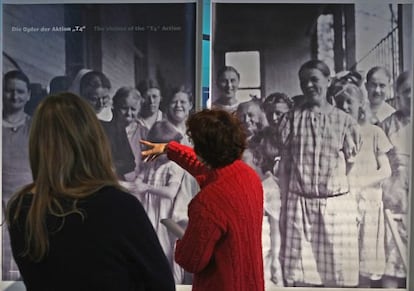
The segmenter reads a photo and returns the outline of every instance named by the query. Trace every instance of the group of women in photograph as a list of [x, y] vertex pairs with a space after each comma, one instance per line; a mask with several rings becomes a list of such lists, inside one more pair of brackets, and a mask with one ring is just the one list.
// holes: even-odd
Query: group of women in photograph
[[[140, 140], [148, 138], [153, 141], [176, 140], [185, 144], [190, 144], [185, 133], [185, 123], [193, 106], [193, 94], [186, 86], [178, 86], [164, 93], [155, 80], [144, 80], [136, 86], [124, 86], [118, 89], [111, 95], [111, 82], [103, 72], [82, 69], [71, 85], [60, 90], [75, 92], [90, 104], [104, 129], [109, 142], [116, 175], [123, 186], [127, 188], [139, 199], [151, 221], [177, 278], [176, 282], [183, 283], [185, 272], [173, 263], [172, 254], [174, 238], [170, 237], [165, 227], [160, 225], [160, 219], [173, 216], [175, 220], [180, 221], [184, 225], [187, 220], [187, 206], [193, 195], [197, 192], [198, 186], [195, 179], [171, 162], [159, 160], [155, 163], [142, 163]], [[3, 141], [3, 202], [4, 210], [10, 197], [16, 190], [32, 181], [28, 146], [31, 117], [25, 113], [25, 106], [30, 99], [30, 80], [22, 71], [10, 71], [4, 75]], [[3, 232], [3, 280], [19, 280], [18, 269], [11, 257], [9, 238], [7, 232]]]
[[[405, 287], [407, 272], [405, 261], [407, 247], [411, 121], [412, 72], [401, 72], [394, 84], [387, 67], [376, 66], [369, 70], [365, 79], [356, 71], [334, 75], [324, 61], [313, 60], [303, 63], [297, 72], [302, 95], [290, 96], [282, 92], [274, 92], [263, 98], [254, 97], [242, 103], [236, 97], [241, 74], [233, 67], [226, 66], [219, 71], [216, 80], [218, 95], [213, 97], [212, 110], [202, 110], [194, 114], [194, 99], [192, 91], [184, 85], [166, 90], [154, 80], [144, 80], [136, 86], [124, 86], [113, 91], [108, 77], [100, 71], [82, 70], [67, 91], [71, 90], [80, 96], [80, 103], [66, 104], [61, 95], [53, 101], [42, 101], [39, 106], [49, 106], [59, 113], [59, 105], [81, 109], [85, 100], [102, 127], [105, 138], [97, 135], [95, 143], [108, 142], [107, 152], [94, 153], [110, 159], [91, 165], [86, 162], [90, 157], [68, 159], [67, 176], [79, 181], [79, 185], [72, 185], [70, 180], [37, 176], [48, 173], [32, 167], [41, 164], [52, 169], [53, 165], [34, 160], [35, 147], [43, 144], [39, 137], [28, 134], [32, 118], [23, 110], [30, 97], [30, 80], [22, 71], [9, 71], [3, 77], [3, 208], [8, 204], [7, 213], [22, 213], [31, 203], [39, 208], [25, 214], [34, 218], [33, 224], [24, 224], [16, 215], [7, 217], [15, 238], [24, 235], [30, 248], [19, 245], [12, 252], [23, 251], [39, 261], [53, 248], [48, 249], [47, 230], [57, 231], [75, 222], [67, 214], [77, 213], [85, 220], [82, 207], [88, 210], [90, 201], [77, 203], [81, 191], [93, 197], [113, 186], [119, 192], [128, 191], [140, 202], [138, 206], [126, 198], [123, 206], [140, 216], [145, 212], [148, 226], [143, 227], [150, 241], [155, 234], [159, 242], [141, 241], [133, 237], [131, 241], [155, 252], [162, 250], [165, 257], [157, 267], [143, 257], [141, 275], [151, 274], [151, 268], [165, 269], [167, 264], [172, 274], [163, 287], [169, 289], [172, 277], [175, 284], [192, 284], [201, 290], [234, 280], [236, 285], [250, 284], [251, 290], [261, 290], [263, 282], [242, 274], [264, 274], [264, 286], [375, 287], [394, 288]], [[3, 231], [3, 279], [19, 280], [19, 271], [12, 258], [8, 232]], [[170, 217], [190, 233], [179, 241], [160, 221]], [[263, 266], [251, 269], [234, 252], [261, 251], [256, 242], [262, 240], [261, 259], [253, 252], [250, 259]], [[56, 122], [56, 135], [64, 116], [47, 119], [48, 110], [44, 109], [33, 121], [41, 134], [40, 122]], [[56, 139], [56, 146], [81, 145], [81, 141], [73, 137], [67, 141]], [[96, 173], [96, 167], [102, 166], [105, 170], [111, 160], [115, 175]], [[51, 217], [64, 217], [65, 222], [48, 217], [46, 229], [39, 221], [45, 213], [52, 210]], [[59, 192], [42, 201], [35, 199], [37, 191]], [[29, 275], [31, 266], [24, 259], [17, 262]], [[17, 234], [13, 222], [32, 231]], [[222, 262], [212, 262], [216, 260], [237, 259], [238, 267]], [[228, 199], [214, 197], [213, 191], [226, 194]], [[187, 248], [199, 243], [206, 247], [194, 248], [194, 253]], [[227, 235], [232, 227], [237, 229], [235, 237]], [[392, 213], [393, 223], [388, 223], [386, 213]], [[108, 229], [108, 241], [117, 230]], [[64, 93], [66, 98], [76, 98], [76, 94]], [[11, 194], [28, 184], [17, 196]], [[396, 224], [398, 239], [390, 226]], [[259, 199], [261, 218], [256, 217]], [[251, 180], [251, 185], [246, 186], [242, 178]], [[243, 196], [247, 188], [254, 196]], [[142, 151], [151, 159], [143, 161]], [[82, 111], [86, 119], [90, 119], [89, 112]], [[84, 183], [87, 179], [95, 180], [94, 184]], [[35, 194], [30, 200], [24, 192]], [[233, 221], [230, 215], [236, 216], [241, 221]], [[141, 255], [139, 251], [133, 258], [139, 260]], [[87, 128], [81, 128], [90, 139]], [[221, 206], [235, 210], [226, 212]], [[44, 151], [38, 158], [47, 158]], [[230, 270], [227, 279], [223, 270]], [[58, 183], [49, 188], [46, 183]], [[78, 174], [72, 171], [82, 169]]]
[[[241, 103], [236, 102], [240, 75], [234, 67], [226, 67], [218, 72], [216, 84], [221, 95], [212, 107], [234, 112], [244, 124], [249, 144], [243, 158], [261, 175], [265, 194], [264, 205], [263, 244], [266, 286], [382, 287], [389, 288], [404, 287], [407, 272], [403, 257], [407, 257], [407, 227], [411, 118], [411, 88], [412, 76], [410, 72], [401, 72], [394, 84], [388, 69], [377, 65], [368, 71], [364, 80], [359, 72], [342, 72], [334, 76], [326, 64], [318, 60], [312, 60], [303, 64], [298, 71], [299, 82], [303, 95], [289, 97], [281, 92], [273, 93], [264, 98], [257, 98]], [[389, 219], [398, 229], [397, 239], [388, 223]], [[385, 213], [393, 214], [385, 218]]]

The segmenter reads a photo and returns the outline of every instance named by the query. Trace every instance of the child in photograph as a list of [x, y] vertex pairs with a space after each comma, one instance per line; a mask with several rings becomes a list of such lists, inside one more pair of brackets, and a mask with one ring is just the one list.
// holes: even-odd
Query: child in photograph
[[356, 197], [358, 205], [359, 215], [359, 248], [360, 262], [359, 266], [360, 270], [359, 287], [371, 287], [371, 281], [376, 281], [380, 280], [384, 272], [385, 267], [384, 224], [384, 212], [382, 200], [382, 182], [391, 175], [391, 171], [388, 159], [386, 153], [393, 147], [384, 132], [381, 128], [370, 123], [370, 112], [368, 99], [364, 95], [362, 91], [358, 86], [349, 83], [342, 86], [337, 86], [333, 96], [336, 106], [350, 115], [358, 121], [362, 138], [362, 143], [360, 151], [355, 158], [353, 166], [349, 174], [350, 186]]
[[277, 146], [277, 139], [276, 135], [277, 131], [273, 126], [268, 126], [261, 130], [250, 140], [250, 147], [260, 146], [266, 159], [262, 160], [261, 167], [264, 172], [269, 171], [274, 175], [277, 176], [279, 171], [279, 163], [281, 159], [281, 155], [280, 151]]
[[281, 202], [280, 197], [280, 191], [277, 179], [270, 171], [264, 171], [262, 167], [263, 162], [267, 159], [263, 146], [258, 146], [260, 147], [246, 149], [243, 155], [243, 160], [254, 169], [261, 179], [264, 193], [264, 213], [262, 231], [262, 240], [264, 271], [265, 287], [268, 288], [272, 286], [283, 286], [282, 270], [279, 258], [279, 253], [281, 245], [281, 241], [279, 227], [279, 219]]
[[263, 104], [264, 111], [268, 122], [270, 126], [275, 128], [281, 116], [288, 111], [293, 107], [293, 101], [284, 93], [279, 92], [275, 92], [266, 97]]
[[[167, 229], [160, 221], [164, 218], [172, 218], [173, 214], [173, 208], [175, 200], [184, 176], [184, 170], [174, 162], [169, 160], [164, 154], [156, 160], [146, 163], [135, 182], [137, 188], [135, 192], [142, 204], [158, 236], [161, 245], [170, 263], [172, 270], [174, 269], [173, 251], [176, 237], [169, 233]], [[152, 142], [161, 143], [173, 140], [178, 142], [182, 139], [182, 135], [175, 130], [171, 124], [165, 121], [155, 122], [148, 134], [147, 139]]]
[[[384, 184], [384, 195], [383, 200], [385, 209], [389, 209], [394, 215], [400, 215], [400, 220], [398, 223], [398, 231], [402, 241], [407, 247], [408, 242], [408, 225], [409, 193], [410, 175], [411, 137], [412, 130], [411, 121], [412, 76], [411, 72], [406, 71], [398, 76], [396, 83], [397, 100], [398, 110], [382, 122], [381, 125], [392, 144], [393, 148], [388, 155], [390, 161], [392, 172], [392, 176]], [[386, 264], [385, 273], [382, 280], [383, 287], [388, 288], [405, 288], [406, 284], [407, 269], [403, 262], [402, 255], [408, 258], [408, 254], [401, 255], [394, 238], [388, 225], [385, 232], [386, 236]]]

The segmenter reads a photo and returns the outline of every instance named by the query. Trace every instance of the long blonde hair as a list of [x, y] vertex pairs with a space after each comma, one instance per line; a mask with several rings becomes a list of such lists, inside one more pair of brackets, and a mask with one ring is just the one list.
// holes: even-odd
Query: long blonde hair
[[61, 227], [63, 227], [64, 217], [72, 213], [78, 213], [83, 217], [82, 210], [77, 207], [77, 201], [94, 193], [103, 187], [109, 185], [120, 188], [116, 175], [113, 169], [110, 148], [106, 135], [92, 108], [85, 100], [71, 93], [62, 93], [57, 95], [48, 96], [39, 104], [34, 114], [29, 135], [29, 159], [34, 182], [14, 194], [7, 205], [6, 217], [9, 227], [17, 222], [21, 214], [23, 198], [28, 193], [33, 191], [32, 200], [25, 222], [25, 248], [21, 256], [27, 256], [34, 261], [39, 261], [47, 254], [49, 247], [48, 231], [45, 221], [48, 214], [63, 218]]

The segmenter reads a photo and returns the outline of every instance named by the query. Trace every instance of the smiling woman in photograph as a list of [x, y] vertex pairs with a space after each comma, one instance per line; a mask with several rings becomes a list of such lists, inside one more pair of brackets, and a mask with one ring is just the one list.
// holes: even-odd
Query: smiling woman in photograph
[[350, 194], [347, 174], [359, 149], [360, 143], [359, 129], [356, 121], [349, 115], [328, 103], [326, 95], [330, 82], [330, 70], [324, 62], [317, 60], [311, 60], [302, 65], [298, 74], [301, 88], [304, 95], [302, 104], [282, 117], [278, 125], [277, 137], [282, 154], [280, 177], [280, 182], [282, 193], [282, 228], [285, 233], [284, 251], [283, 255], [284, 277], [289, 286], [318, 286], [333, 287], [358, 286], [358, 251], [357, 208], [355, 197]]
[[[169, 95], [166, 106], [166, 119], [182, 136], [180, 143], [189, 146], [193, 146], [186, 132], [187, 129], [186, 124], [188, 118], [193, 108], [193, 95], [190, 89], [183, 85], [173, 89]], [[199, 191], [199, 187], [195, 178], [185, 171], [182, 179], [181, 184], [175, 199], [172, 212], [174, 220], [178, 222], [181, 226], [186, 227], [188, 220], [188, 205], [195, 194]], [[173, 273], [177, 284], [192, 284], [192, 277], [180, 267], [177, 264], [173, 264]]]
[[236, 112], [239, 102], [237, 99], [236, 94], [239, 87], [240, 79], [240, 75], [238, 71], [234, 67], [230, 66], [224, 66], [217, 74], [217, 78], [216, 83], [218, 91], [218, 95], [212, 105], [212, 109], [221, 109], [230, 112]]
[[377, 125], [383, 121], [395, 111], [393, 107], [386, 102], [391, 96], [392, 89], [391, 82], [392, 78], [391, 74], [387, 68], [380, 66], [375, 66], [369, 70], [366, 76], [366, 81], [365, 86], [367, 93], [368, 98], [370, 105], [372, 123]]
[[[24, 110], [27, 103], [30, 99], [31, 92], [30, 89], [30, 82], [25, 73], [17, 70], [6, 72], [3, 79], [3, 109], [2, 132], [2, 204], [3, 210], [12, 194], [24, 185], [32, 181], [32, 177], [30, 169], [28, 148], [29, 130], [31, 122], [31, 118]], [[3, 253], [2, 276], [3, 280], [17, 280], [20, 276], [16, 264], [12, 258], [9, 241], [9, 236], [7, 231], [3, 231]]]
[[30, 82], [27, 76], [22, 71], [10, 71], [4, 75], [3, 82], [3, 111], [2, 134], [2, 152], [3, 156], [2, 163], [2, 194], [3, 202], [7, 202], [11, 194], [23, 185], [32, 181], [31, 173], [29, 164], [28, 143], [31, 119], [29, 115], [24, 112], [25, 106], [30, 99]]
[[170, 94], [170, 98], [167, 102], [166, 115], [168, 121], [183, 135], [183, 139], [181, 141], [182, 144], [191, 145], [186, 134], [186, 122], [191, 111], [193, 107], [193, 95], [190, 89], [189, 89], [184, 86], [179, 86], [181, 87], [174, 88]]

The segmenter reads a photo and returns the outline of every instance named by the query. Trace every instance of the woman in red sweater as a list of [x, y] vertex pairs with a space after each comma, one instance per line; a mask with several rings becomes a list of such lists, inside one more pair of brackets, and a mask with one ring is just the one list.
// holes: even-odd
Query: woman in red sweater
[[194, 144], [194, 149], [172, 141], [167, 144], [158, 144], [142, 141], [149, 149], [141, 153], [145, 159], [151, 160], [164, 153], [196, 178], [202, 190], [190, 202], [188, 211], [189, 221], [185, 234], [176, 244], [175, 259], [183, 268], [194, 274], [193, 290], [263, 291], [264, 287], [261, 236], [261, 232], [263, 212], [263, 192], [260, 179], [253, 169], [243, 162], [240, 158], [246, 146], [246, 137], [242, 126], [236, 117], [222, 110], [210, 110], [206, 109], [191, 115], [187, 121], [187, 133]]

